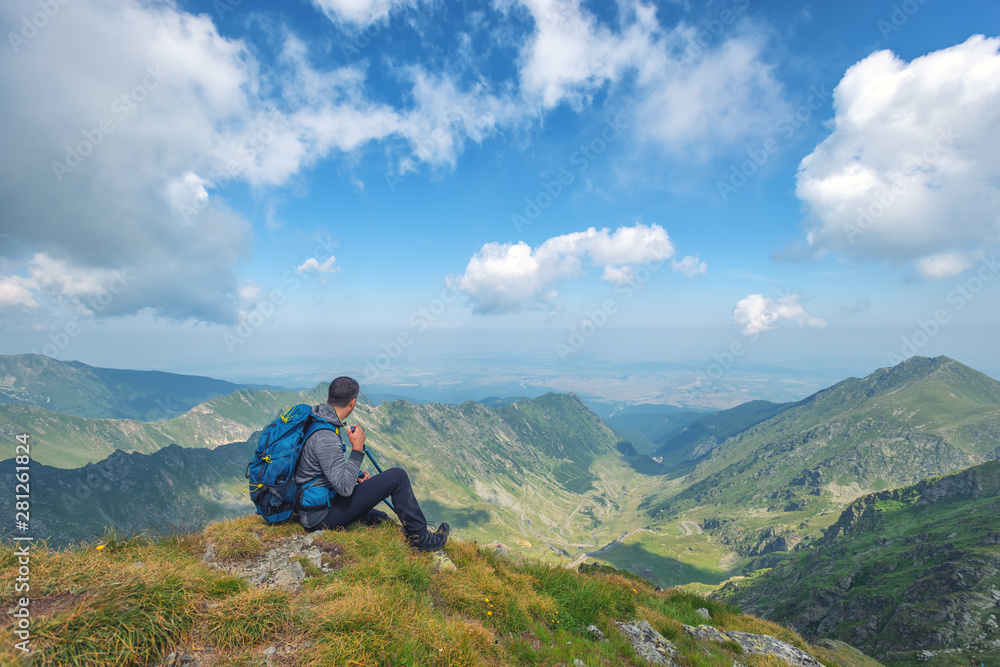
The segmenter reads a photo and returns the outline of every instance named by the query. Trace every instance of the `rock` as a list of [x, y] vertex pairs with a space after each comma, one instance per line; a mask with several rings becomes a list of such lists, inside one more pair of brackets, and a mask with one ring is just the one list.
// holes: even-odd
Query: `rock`
[[696, 614], [705, 619], [711, 619], [711, 614], [707, 608], [699, 608], [695, 610]]
[[273, 581], [273, 585], [279, 587], [297, 587], [305, 577], [305, 570], [299, 562], [293, 561], [275, 573]]
[[574, 667], [585, 667], [585, 663], [581, 660], [577, 658], [574, 658]]
[[275, 654], [277, 650], [275, 646], [271, 645], [263, 652], [263, 655], [267, 656], [271, 656]]
[[638, 655], [652, 664], [676, 667], [672, 658], [678, 654], [678, 648], [658, 632], [646, 621], [637, 621], [625, 623], [615, 621], [615, 625], [619, 628], [629, 641]]
[[508, 556], [511, 552], [510, 548], [503, 544], [499, 542], [495, 542], [487, 545], [485, 547], [493, 551], [500, 556]]
[[440, 572], [444, 572], [457, 571], [457, 566], [448, 557], [443, 551], [439, 551], [433, 553], [434, 565], [435, 569]]
[[212, 562], [214, 558], [215, 552], [215, 546], [212, 542], [207, 548], [201, 560], [206, 563]]
[[605, 639], [604, 633], [598, 628], [594, 625], [590, 625], [586, 628], [594, 640], [599, 641], [604, 641]]
[[712, 626], [702, 625], [695, 627], [684, 625], [684, 630], [690, 635], [699, 639], [720, 642], [735, 641], [747, 655], [772, 656], [782, 660], [792, 667], [823, 667], [822, 663], [810, 655], [791, 645], [767, 635], [762, 635], [733, 631], [724, 632], [717, 629]]

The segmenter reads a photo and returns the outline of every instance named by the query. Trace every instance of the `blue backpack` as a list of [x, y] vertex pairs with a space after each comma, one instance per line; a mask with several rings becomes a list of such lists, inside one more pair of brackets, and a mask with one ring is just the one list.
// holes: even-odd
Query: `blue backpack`
[[317, 431], [325, 429], [339, 431], [332, 424], [313, 414], [311, 406], [300, 403], [274, 419], [261, 433], [254, 456], [247, 468], [246, 476], [249, 481], [250, 498], [254, 502], [257, 513], [270, 523], [276, 523], [287, 520], [297, 510], [314, 510], [327, 506], [336, 493], [325, 486], [311, 486], [319, 477], [310, 480], [300, 487], [294, 480], [295, 472], [303, 446], [307, 438]]

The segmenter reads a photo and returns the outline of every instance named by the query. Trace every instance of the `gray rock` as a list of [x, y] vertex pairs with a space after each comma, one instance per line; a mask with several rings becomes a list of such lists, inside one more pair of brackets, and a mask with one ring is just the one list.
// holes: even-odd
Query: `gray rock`
[[694, 610], [698, 615], [706, 620], [711, 619], [711, 614], [707, 608], [701, 608]]
[[652, 664], [675, 667], [676, 663], [671, 659], [679, 653], [677, 647], [658, 632], [646, 621], [637, 621], [625, 623], [615, 621], [615, 625], [619, 628], [629, 641], [638, 655]]
[[743, 652], [749, 655], [757, 655], [772, 656], [782, 660], [792, 667], [823, 667], [822, 663], [810, 655], [791, 645], [767, 635], [759, 635], [735, 631], [724, 632], [717, 629], [712, 626], [702, 625], [695, 627], [684, 625], [684, 630], [690, 635], [698, 639], [719, 642], [735, 641], [742, 648]]
[[586, 667], [585, 663], [581, 660], [577, 658], [574, 658], [573, 663], [574, 663], [574, 667]]
[[283, 567], [274, 574], [273, 585], [279, 587], [297, 587], [305, 577], [305, 570], [299, 562], [295, 561]]
[[202, 558], [202, 562], [208, 563], [213, 561], [215, 553], [215, 544], [211, 543], [207, 548]]
[[586, 628], [594, 640], [599, 641], [604, 641], [605, 639], [604, 633], [598, 628], [594, 625], [590, 625]]

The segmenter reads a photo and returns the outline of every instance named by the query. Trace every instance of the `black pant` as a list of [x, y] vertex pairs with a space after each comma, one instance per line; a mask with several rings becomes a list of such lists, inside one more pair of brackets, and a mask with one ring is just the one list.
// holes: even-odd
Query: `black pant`
[[427, 527], [427, 523], [414, 495], [407, 473], [402, 468], [393, 468], [384, 471], [357, 485], [350, 496], [335, 496], [325, 518], [310, 530], [315, 530], [345, 526], [364, 517], [384, 499], [390, 497], [396, 513], [400, 519], [407, 535], [422, 535]]

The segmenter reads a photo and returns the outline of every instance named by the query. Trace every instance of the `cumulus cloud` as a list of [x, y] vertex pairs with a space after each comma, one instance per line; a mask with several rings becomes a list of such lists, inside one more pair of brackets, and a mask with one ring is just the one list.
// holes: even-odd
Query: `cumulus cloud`
[[679, 261], [675, 260], [671, 262], [674, 270], [683, 273], [689, 278], [706, 273], [707, 273], [707, 264], [699, 260], [697, 256], [687, 256]]
[[298, 274], [304, 274], [312, 272], [329, 274], [341, 271], [341, 267], [335, 266], [336, 259], [335, 256], [331, 255], [321, 264], [316, 258], [311, 257], [305, 262], [297, 268]]
[[494, 314], [514, 312], [552, 300], [558, 295], [554, 287], [562, 280], [580, 275], [584, 272], [584, 261], [589, 260], [590, 264], [604, 267], [602, 279], [615, 284], [625, 284], [634, 281], [634, 270], [631, 265], [669, 259], [675, 251], [666, 231], [655, 223], [651, 225], [638, 224], [614, 230], [592, 228], [551, 238], [534, 249], [523, 242], [515, 244], [488, 243], [470, 259], [464, 274], [457, 278], [457, 287], [470, 298], [475, 313]]
[[776, 300], [772, 298], [766, 298], [761, 294], [751, 294], [737, 303], [733, 313], [733, 322], [741, 327], [741, 332], [746, 335], [753, 335], [775, 328], [781, 320], [791, 320], [796, 322], [801, 326], [826, 326], [826, 321], [808, 314], [800, 303], [801, 295], [796, 293], [791, 293], [780, 297]]
[[881, 260], [897, 265], [911, 265], [915, 274], [930, 281], [957, 275], [972, 266], [971, 258], [998, 240], [1000, 229], [1000, 164], [995, 157], [1000, 153], [1000, 39], [974, 36], [963, 43], [905, 62], [886, 50], [875, 53], [849, 68], [834, 92], [835, 117], [832, 134], [801, 162], [796, 190], [808, 213], [803, 226], [807, 253], [819, 256], [832, 251], [855, 260]]
[[[252, 226], [226, 205], [227, 187], [244, 181], [258, 190], [286, 185], [300, 171], [329, 156], [350, 153], [372, 142], [394, 140], [393, 149], [414, 164], [451, 166], [468, 141], [480, 141], [517, 110], [480, 87], [460, 88], [444, 75], [430, 76], [418, 67], [408, 70], [413, 88], [396, 107], [368, 98], [363, 67], [316, 68], [303, 42], [286, 33], [276, 64], [258, 62], [245, 42], [221, 36], [209, 15], [187, 14], [173, 3], [115, 2], [74, 3], [72, 20], [53, 20], [13, 57], [0, 59], [0, 114], [11, 131], [0, 134], [0, 150], [19, 159], [0, 162], [0, 197], [5, 201], [5, 228], [12, 238], [0, 248], [4, 257], [2, 306], [24, 307], [61, 298], [72, 302], [74, 283], [43, 283], [31, 278], [33, 262], [52, 257], [80, 275], [128, 270], [134, 279], [99, 315], [130, 315], [148, 309], [157, 316], [221, 323], [236, 322], [240, 288], [233, 271], [253, 243]], [[21, 17], [38, 9], [28, 0], [0, 4], [0, 25], [16, 31]], [[354, 16], [381, 12], [386, 4], [358, 2]], [[331, 3], [349, 14], [351, 3]], [[30, 104], [24, 103], [26, 90], [36, 91]]]
[[952, 277], [960, 274], [971, 268], [975, 259], [968, 253], [957, 251], [952, 251], [921, 258], [916, 263], [914, 268], [918, 276], [928, 280], [937, 280]]
[[739, 15], [744, 6], [737, 3], [718, 33], [706, 35], [704, 27], [682, 22], [668, 29], [658, 23], [656, 7], [634, 0], [618, 3], [620, 17], [616, 30], [602, 24], [576, 0], [522, 0], [534, 20], [536, 30], [522, 49], [520, 75], [524, 98], [547, 110], [564, 101], [577, 108], [585, 104], [606, 85], [627, 85], [634, 94], [632, 106], [640, 133], [674, 150], [687, 150], [698, 157], [736, 143], [772, 125], [777, 116], [787, 108], [784, 92], [764, 58], [765, 42]]

